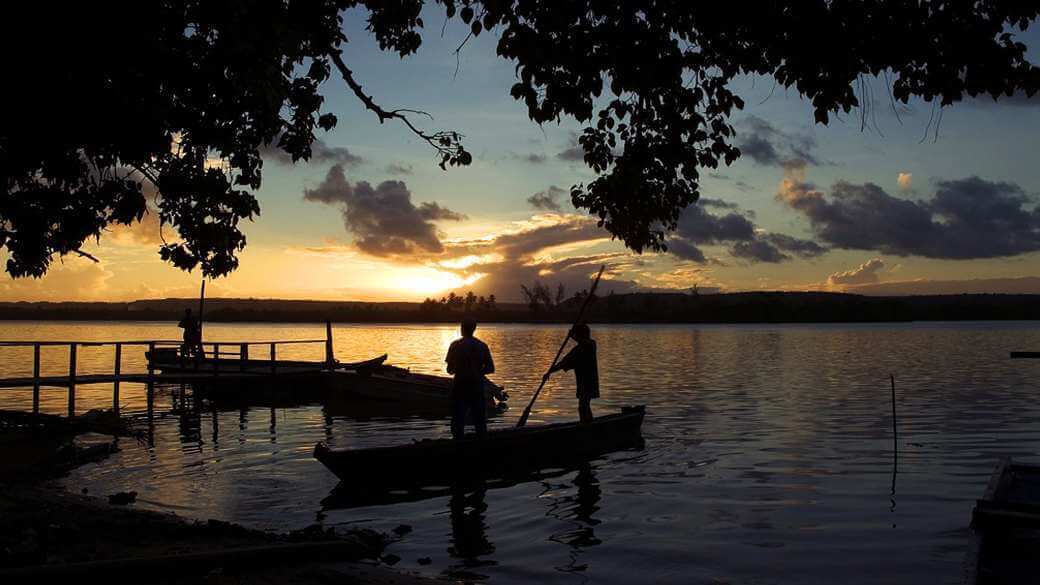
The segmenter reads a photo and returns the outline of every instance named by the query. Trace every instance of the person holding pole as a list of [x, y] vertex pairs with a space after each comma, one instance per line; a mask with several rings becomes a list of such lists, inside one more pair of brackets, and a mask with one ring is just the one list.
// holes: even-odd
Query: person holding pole
[[468, 410], [471, 414], [478, 438], [483, 436], [487, 433], [486, 417], [485, 376], [495, 371], [494, 364], [489, 348], [485, 343], [474, 336], [477, 323], [473, 317], [468, 316], [463, 318], [461, 325], [462, 337], [451, 343], [446, 358], [447, 372], [455, 377], [451, 391], [452, 413], [451, 431], [454, 439], [463, 439], [465, 429], [465, 418]]
[[[558, 350], [549, 369], [543, 377], [541, 382], [529, 401], [517, 423], [516, 428], [521, 428], [526, 425], [536, 400], [547, 382], [552, 372], [557, 370], [556, 366], [574, 331], [574, 328], [583, 323], [582, 319], [589, 304], [595, 297], [595, 293], [606, 266], [602, 264], [579, 311], [573, 327], [563, 341]], [[586, 402], [585, 406], [589, 420], [591, 420], [591, 404]], [[596, 370], [595, 394], [598, 398], [598, 369]], [[595, 343], [592, 347], [593, 351], [593, 366], [595, 366]], [[588, 332], [587, 325], [584, 330]], [[588, 335], [589, 341], [591, 341], [590, 335]]]
[[587, 324], [578, 323], [571, 329], [569, 336], [578, 343], [564, 358], [552, 366], [542, 379], [547, 382], [552, 373], [561, 370], [574, 370], [576, 382], [576, 396], [579, 402], [579, 420], [584, 423], [593, 421], [591, 400], [599, 397], [599, 387], [598, 368], [595, 342], [591, 337], [591, 333]]

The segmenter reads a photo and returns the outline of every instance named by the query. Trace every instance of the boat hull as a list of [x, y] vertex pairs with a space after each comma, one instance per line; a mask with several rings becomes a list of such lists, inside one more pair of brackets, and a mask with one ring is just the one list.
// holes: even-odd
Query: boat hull
[[425, 440], [402, 446], [365, 449], [332, 449], [322, 442], [315, 446], [314, 456], [341, 480], [352, 484], [377, 485], [393, 488], [405, 488], [420, 485], [448, 485], [462, 478], [497, 478], [529, 473], [533, 470], [568, 466], [609, 452], [642, 446], [641, 427], [645, 412], [643, 406], [623, 408], [621, 413], [599, 417], [588, 423], [571, 422], [492, 431], [484, 438], [470, 437], [457, 441], [451, 439]]
[[[393, 408], [398, 413], [449, 416], [451, 408], [450, 393], [452, 378], [411, 372], [406, 369], [384, 364], [386, 355], [361, 362], [336, 365], [329, 370], [323, 362], [222, 359], [180, 359], [175, 349], [157, 351], [155, 355], [149, 355], [152, 367], [164, 373], [216, 373], [216, 375], [192, 382], [192, 387], [212, 397], [233, 398], [240, 401], [255, 398], [293, 400], [300, 402], [319, 402], [332, 406], [335, 411], [348, 414], [358, 405], [364, 412], [381, 405]], [[507, 397], [500, 386], [488, 382], [485, 388], [489, 414], [501, 410]]]

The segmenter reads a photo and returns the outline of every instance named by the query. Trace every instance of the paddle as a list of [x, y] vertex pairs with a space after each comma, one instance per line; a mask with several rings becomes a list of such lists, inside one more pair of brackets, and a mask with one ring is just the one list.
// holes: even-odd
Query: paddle
[[[606, 265], [602, 265], [593, 283], [587, 296], [586, 296], [574, 324], [580, 323], [585, 310], [593, 297]], [[526, 423], [529, 417], [534, 404], [546, 382], [544, 375], [542, 381], [524, 411], [517, 424], [517, 428], [523, 427]], [[568, 333], [560, 347], [549, 369], [551, 371], [558, 361], [570, 338], [570, 329]]]

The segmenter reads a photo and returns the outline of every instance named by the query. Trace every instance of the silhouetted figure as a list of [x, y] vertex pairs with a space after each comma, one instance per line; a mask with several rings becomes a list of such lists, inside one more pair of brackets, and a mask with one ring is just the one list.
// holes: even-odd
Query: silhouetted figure
[[190, 308], [186, 308], [182, 319], [177, 326], [183, 329], [183, 334], [182, 355], [187, 356], [202, 356], [201, 333], [200, 324], [194, 317]]
[[586, 324], [580, 323], [571, 328], [570, 336], [578, 343], [569, 353], [545, 374], [546, 380], [553, 372], [563, 370], [574, 370], [576, 382], [576, 393], [579, 403], [579, 421], [584, 422], [591, 422], [593, 418], [591, 407], [591, 399], [600, 397], [599, 390], [598, 369], [596, 351], [596, 343], [591, 337], [590, 329]]
[[471, 414], [477, 435], [483, 437], [486, 433], [486, 399], [484, 390], [485, 376], [494, 372], [494, 365], [488, 345], [473, 336], [477, 324], [474, 318], [466, 317], [461, 324], [462, 338], [451, 343], [446, 358], [447, 372], [455, 377], [451, 392], [452, 410], [451, 431], [455, 439], [463, 439], [467, 412]]

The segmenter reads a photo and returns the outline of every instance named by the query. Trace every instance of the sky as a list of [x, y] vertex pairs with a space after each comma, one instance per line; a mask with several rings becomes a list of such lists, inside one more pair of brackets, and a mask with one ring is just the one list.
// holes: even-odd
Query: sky
[[[521, 286], [539, 280], [571, 292], [584, 288], [601, 263], [608, 265], [604, 291], [825, 290], [877, 294], [1040, 292], [1040, 168], [1036, 163], [1040, 99], [970, 100], [939, 111], [929, 103], [892, 104], [883, 79], [871, 80], [872, 107], [817, 125], [809, 102], [764, 78], [739, 78], [732, 86], [747, 106], [732, 117], [743, 156], [731, 166], [702, 172], [701, 201], [683, 213], [667, 253], [633, 254], [569, 202], [569, 186], [594, 179], [575, 147], [582, 124], [570, 119], [540, 126], [528, 120], [525, 106], [508, 96], [515, 79], [512, 63], [496, 57], [494, 32], [471, 39], [455, 56], [465, 31], [456, 20], [441, 33], [440, 19], [430, 16], [420, 52], [404, 59], [381, 51], [365, 29], [362, 13], [347, 14], [345, 60], [367, 92], [386, 109], [409, 108], [427, 111], [434, 118], [412, 117], [422, 128], [458, 130], [475, 161], [469, 167], [440, 170], [434, 151], [393, 120], [380, 124], [335, 76], [322, 86], [327, 109], [339, 117], [337, 128], [320, 136], [312, 160], [291, 165], [274, 151], [265, 156], [263, 187], [256, 192], [263, 213], [243, 227], [249, 242], [235, 274], [207, 283], [208, 296], [379, 301], [419, 300], [468, 291], [518, 301]], [[138, 226], [114, 229], [85, 249], [101, 261], [65, 257], [42, 279], [0, 279], [0, 300], [126, 300], [197, 295], [201, 274], [182, 272], [159, 260], [159, 224], [151, 214]], [[1021, 33], [1037, 63], [1040, 32]]]

